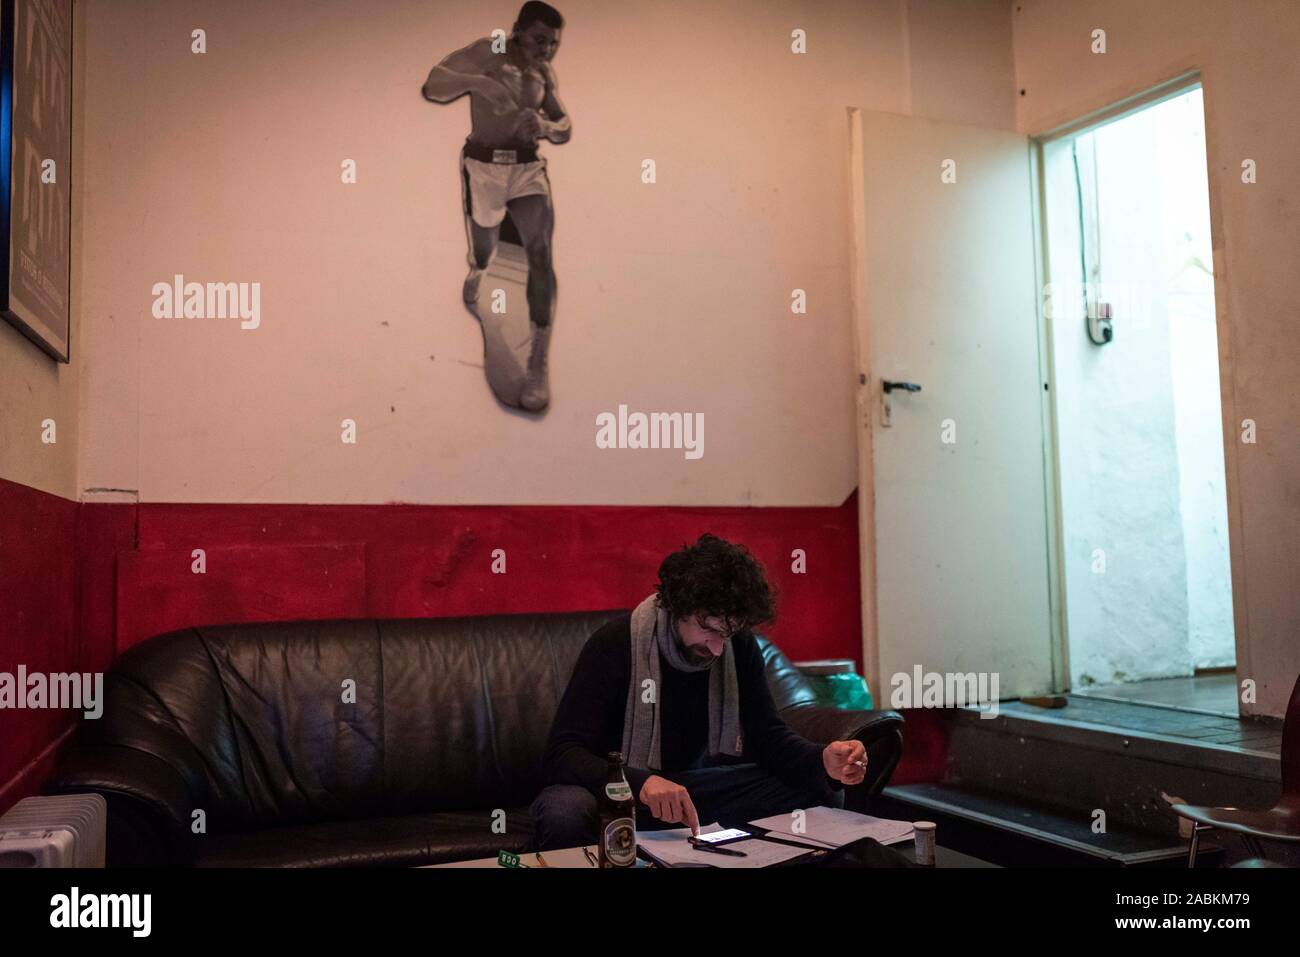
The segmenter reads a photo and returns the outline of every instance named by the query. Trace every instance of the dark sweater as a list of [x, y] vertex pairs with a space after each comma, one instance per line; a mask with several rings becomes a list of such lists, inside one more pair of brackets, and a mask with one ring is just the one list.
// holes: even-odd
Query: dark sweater
[[[578, 784], [598, 794], [606, 777], [608, 752], [622, 750], [625, 712], [631, 673], [630, 614], [612, 620], [596, 631], [584, 646], [556, 714], [545, 753], [545, 776], [549, 784]], [[751, 633], [731, 638], [736, 664], [743, 745], [742, 761], [756, 763], [793, 786], [839, 790], [843, 786], [825, 774], [821, 747], [797, 734], [778, 716], [767, 683], [761, 653]], [[708, 735], [709, 671], [682, 672], [669, 665], [660, 654], [661, 686], [658, 690], [662, 768], [659, 772], [629, 767], [624, 770], [634, 795], [638, 796], [647, 777], [656, 773], [671, 780], [673, 772], [703, 767]]]

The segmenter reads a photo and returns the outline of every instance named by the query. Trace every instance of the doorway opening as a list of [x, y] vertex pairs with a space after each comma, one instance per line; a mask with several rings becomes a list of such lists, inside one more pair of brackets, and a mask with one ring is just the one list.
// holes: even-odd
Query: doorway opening
[[1045, 280], [1058, 456], [1061, 574], [1072, 693], [1235, 717], [1238, 712], [1222, 422], [1203, 103], [1199, 80], [1160, 90], [1104, 119], [1040, 141], [1046, 243]]

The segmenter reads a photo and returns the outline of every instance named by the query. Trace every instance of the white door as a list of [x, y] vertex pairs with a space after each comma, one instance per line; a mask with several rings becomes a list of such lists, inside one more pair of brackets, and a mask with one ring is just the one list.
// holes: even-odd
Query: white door
[[[1043, 376], [1040, 370], [1030, 159], [1027, 140], [1016, 134], [854, 109], [850, 113], [854, 149], [855, 321], [862, 383], [859, 390], [860, 503], [863, 535], [864, 665], [882, 704], [888, 707], [894, 675], [922, 672], [996, 674], [1000, 699], [1052, 691], [1054, 646], [1049, 584]], [[921, 391], [885, 390], [886, 381], [917, 385]]]

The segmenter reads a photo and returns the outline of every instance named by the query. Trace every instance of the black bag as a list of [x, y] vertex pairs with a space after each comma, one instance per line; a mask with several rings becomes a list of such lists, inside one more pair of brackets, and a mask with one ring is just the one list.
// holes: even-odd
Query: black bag
[[[912, 855], [903, 853], [891, 846], [882, 845], [875, 838], [865, 837], [834, 849], [811, 849], [809, 853], [774, 866], [784, 867], [851, 868], [903, 868], [924, 866], [916, 863]], [[779, 843], [793, 843], [785, 840]]]

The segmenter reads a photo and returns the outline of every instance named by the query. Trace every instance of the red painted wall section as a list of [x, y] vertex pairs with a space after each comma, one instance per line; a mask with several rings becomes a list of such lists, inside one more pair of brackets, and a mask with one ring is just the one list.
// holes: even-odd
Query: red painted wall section
[[[76, 621], [76, 566], [77, 502], [0, 479], [0, 671], [15, 676], [20, 663], [30, 672], [69, 673], [84, 671]], [[81, 712], [0, 708], [0, 812], [23, 797], [33, 794], [54, 765], [58, 750]]]
[[[913, 708], [899, 710], [905, 721], [903, 731], [904, 747], [902, 756], [890, 779], [890, 785], [937, 782], [945, 779], [951, 740], [951, 712], [946, 710]], [[872, 689], [876, 708], [889, 709], [889, 688], [887, 684], [883, 690]]]
[[117, 568], [120, 557], [134, 552], [136, 539], [136, 508], [132, 505], [104, 505], [83, 502], [78, 510], [77, 562], [79, 582], [78, 595], [79, 599], [78, 618], [84, 657], [88, 670], [105, 671], [117, 654]]
[[[662, 557], [706, 531], [746, 545], [763, 563], [779, 594], [779, 619], [768, 633], [794, 660], [843, 656], [862, 666], [856, 493], [838, 508], [491, 507], [76, 503], [0, 479], [0, 671], [105, 671], [117, 653], [156, 634], [193, 625], [298, 619], [436, 617], [630, 608], [652, 591]], [[33, 792], [53, 768], [78, 712], [3, 710], [0, 714], [0, 811]], [[911, 712], [907, 729], [908, 751], [894, 781], [933, 780], [942, 772], [947, 732], [930, 714]], [[504, 551], [505, 574], [493, 573], [494, 551]], [[794, 551], [803, 550], [806, 573], [793, 571]], [[203, 549], [206, 571], [196, 575], [194, 550]], [[888, 689], [872, 689], [882, 705]]]
[[[746, 545], [764, 564], [780, 595], [779, 620], [769, 633], [792, 658], [845, 657], [860, 661], [860, 603], [855, 496], [834, 508], [741, 508], [209, 505], [202, 504], [86, 505], [86, 538], [96, 550], [117, 548], [115, 582], [102, 554], [83, 556], [83, 566], [96, 583], [93, 594], [114, 593], [117, 651], [161, 632], [197, 624], [335, 617], [435, 617], [630, 608], [651, 591], [663, 556], [707, 531]], [[85, 616], [101, 634], [106, 612], [101, 597], [99, 607]], [[124, 548], [121, 538], [133, 515], [138, 541]], [[805, 553], [806, 574], [792, 571], [795, 549]], [[505, 574], [493, 573], [494, 551], [504, 551]], [[195, 549], [203, 549], [206, 572], [194, 573]]]

